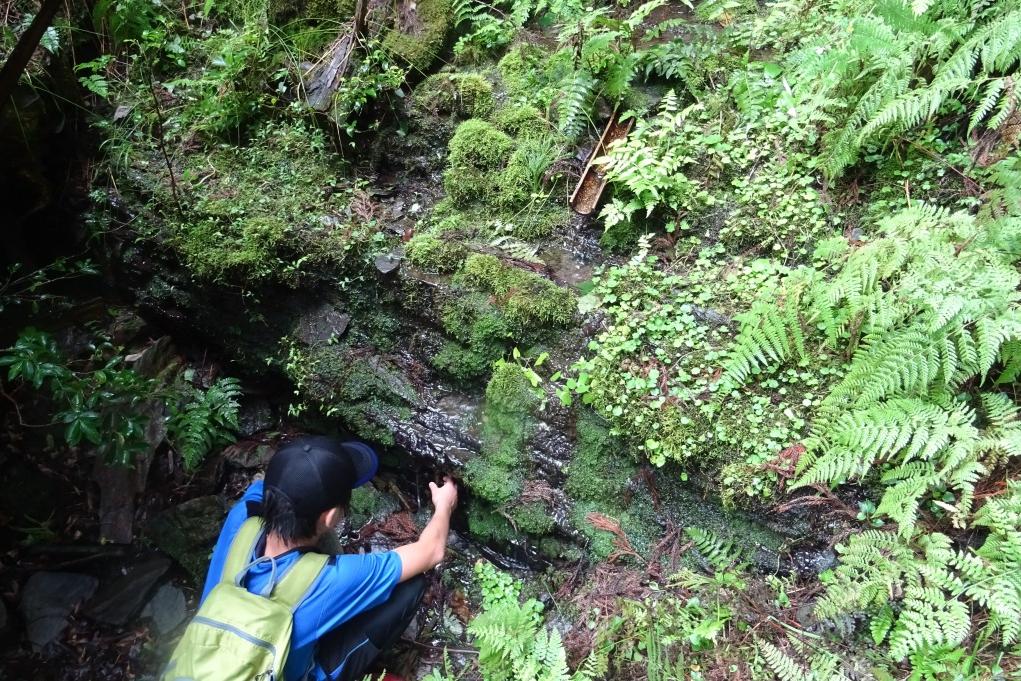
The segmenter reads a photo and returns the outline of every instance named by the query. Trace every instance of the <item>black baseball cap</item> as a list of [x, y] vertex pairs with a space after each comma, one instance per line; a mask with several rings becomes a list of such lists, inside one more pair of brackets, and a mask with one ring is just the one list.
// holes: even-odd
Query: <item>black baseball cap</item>
[[301, 436], [282, 445], [271, 459], [266, 471], [264, 484], [287, 496], [299, 516], [314, 516], [339, 505], [349, 498], [350, 490], [366, 483], [374, 477], [378, 469], [378, 458], [372, 447], [360, 441], [346, 441], [324, 436]]

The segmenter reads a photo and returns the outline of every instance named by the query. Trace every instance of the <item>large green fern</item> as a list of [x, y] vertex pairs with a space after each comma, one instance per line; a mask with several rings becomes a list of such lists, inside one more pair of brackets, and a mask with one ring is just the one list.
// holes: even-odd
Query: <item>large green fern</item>
[[218, 380], [205, 391], [189, 386], [188, 396], [182, 405], [172, 406], [168, 426], [169, 438], [181, 455], [186, 468], [190, 470], [196, 469], [206, 455], [216, 447], [228, 443], [238, 427], [238, 398], [241, 394], [240, 382], [237, 378], [227, 377]]

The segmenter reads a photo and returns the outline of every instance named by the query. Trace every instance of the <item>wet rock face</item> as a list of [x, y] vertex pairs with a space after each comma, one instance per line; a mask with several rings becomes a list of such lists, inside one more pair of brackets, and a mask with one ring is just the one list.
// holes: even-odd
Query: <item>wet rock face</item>
[[146, 536], [160, 549], [169, 555], [190, 572], [196, 584], [202, 584], [208, 564], [208, 558], [217, 538], [226, 514], [224, 502], [218, 496], [206, 496], [192, 499], [169, 509], [154, 518], [145, 529]]
[[90, 598], [97, 589], [98, 581], [94, 576], [72, 573], [41, 572], [32, 574], [24, 588], [19, 609], [26, 624], [27, 637], [34, 650], [41, 651], [57, 640], [68, 624], [68, 617], [76, 606]]

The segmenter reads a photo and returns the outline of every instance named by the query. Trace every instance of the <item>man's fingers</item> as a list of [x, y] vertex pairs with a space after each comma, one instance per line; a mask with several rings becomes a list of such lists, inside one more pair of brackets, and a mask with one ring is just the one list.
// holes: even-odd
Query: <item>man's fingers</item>
[[454, 481], [450, 475], [445, 475], [443, 478], [444, 484], [449, 483], [453, 484]]
[[429, 482], [429, 486], [430, 490], [435, 492], [438, 488], [435, 482]]

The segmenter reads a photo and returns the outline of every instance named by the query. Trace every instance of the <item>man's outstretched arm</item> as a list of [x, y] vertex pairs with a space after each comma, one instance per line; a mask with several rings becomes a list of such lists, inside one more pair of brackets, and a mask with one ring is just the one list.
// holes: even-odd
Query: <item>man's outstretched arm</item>
[[399, 547], [394, 551], [401, 557], [402, 567], [400, 582], [405, 581], [434, 567], [444, 559], [451, 515], [457, 504], [457, 492], [455, 484], [449, 476], [445, 476], [443, 484], [438, 486], [434, 483], [429, 483], [434, 509], [434, 514], [416, 542]]

